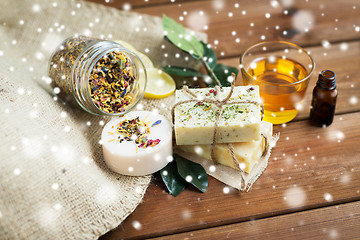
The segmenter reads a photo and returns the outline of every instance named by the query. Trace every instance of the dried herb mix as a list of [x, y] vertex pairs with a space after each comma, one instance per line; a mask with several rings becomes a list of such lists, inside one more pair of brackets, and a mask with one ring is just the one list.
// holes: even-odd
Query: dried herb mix
[[[121, 121], [117, 126], [116, 132], [122, 136], [119, 136], [117, 142], [121, 143], [124, 141], [134, 141], [138, 148], [143, 148], [152, 147], [157, 145], [160, 143], [160, 139], [148, 139], [148, 135], [150, 134], [150, 129], [149, 125], [145, 122], [140, 120], [138, 116], [137, 118], [126, 120]], [[154, 123], [150, 126], [152, 127], [161, 123], [161, 120], [159, 120]]]
[[133, 74], [133, 67], [128, 57], [124, 54], [120, 52], [111, 52], [97, 62], [90, 75], [89, 83], [91, 96], [94, 102], [98, 108], [105, 112], [111, 113], [122, 112], [127, 109], [128, 105], [132, 103], [132, 97], [129, 93], [132, 85], [134, 82], [135, 78]]
[[[58, 87], [60, 90], [59, 96], [65, 100], [76, 105], [85, 99], [93, 102], [93, 105], [101, 112], [112, 114], [124, 112], [134, 101], [134, 97], [132, 93], [133, 85], [135, 81], [136, 77], [134, 72], [135, 68], [134, 64], [126, 54], [120, 51], [109, 51], [93, 64], [94, 59], [90, 57], [90, 52], [101, 49], [101, 40], [97, 40], [82, 36], [67, 38], [53, 54], [50, 60], [49, 71], [49, 76], [52, 80], [52, 87]], [[84, 89], [80, 90], [75, 88], [81, 83], [81, 76], [86, 76], [86, 83], [82, 85]], [[88, 91], [88, 98], [78, 95], [82, 91], [86, 96]], [[90, 74], [80, 75], [89, 70]], [[94, 65], [84, 65], [86, 63]], [[92, 69], [88, 67], [93, 66]]]
[[53, 54], [50, 59], [49, 76], [52, 80], [52, 84], [51, 84], [53, 88], [57, 87], [61, 89], [59, 96], [68, 101], [77, 104], [72, 97], [72, 89], [71, 85], [72, 71], [74, 65], [77, 59], [85, 48], [89, 45], [98, 42], [98, 40], [91, 39], [81, 36], [78, 37], [73, 37], [65, 40], [56, 50]]

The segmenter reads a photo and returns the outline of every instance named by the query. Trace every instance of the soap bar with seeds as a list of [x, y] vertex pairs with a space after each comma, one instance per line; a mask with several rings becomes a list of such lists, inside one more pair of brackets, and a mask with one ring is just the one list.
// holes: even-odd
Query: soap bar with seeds
[[[201, 101], [201, 97], [212, 98], [218, 97], [221, 99], [225, 98], [230, 92], [230, 87], [224, 87], [219, 92], [212, 88], [190, 89], [196, 96], [200, 97], [199, 101], [181, 104], [175, 108], [175, 129], [176, 145], [212, 144], [215, 126], [215, 122], [219, 114], [219, 108], [214, 104], [208, 103]], [[223, 106], [223, 112], [217, 130], [216, 143], [243, 142], [248, 142], [254, 140], [260, 140], [260, 134], [261, 112], [260, 106], [252, 103], [238, 103], [234, 104], [227, 104]], [[230, 102], [247, 101], [252, 101], [259, 102], [259, 90], [258, 86], [239, 86], [234, 88], [234, 91], [230, 98]], [[190, 94], [178, 89], [176, 92], [176, 102], [180, 102], [185, 100], [194, 99]]]
[[[238, 164], [235, 164], [230, 153], [228, 146], [224, 143], [219, 144], [215, 144], [214, 154], [215, 158], [218, 163], [232, 168], [237, 169], [238, 165], [248, 174], [260, 159], [264, 151], [265, 147], [265, 138], [261, 136], [261, 140], [239, 143], [232, 143], [234, 151]], [[181, 145], [183, 146], [176, 146], [183, 151], [198, 155], [203, 158], [211, 161], [211, 145]], [[273, 129], [273, 125], [268, 122], [261, 122], [261, 133], [265, 136], [270, 140], [272, 135]]]

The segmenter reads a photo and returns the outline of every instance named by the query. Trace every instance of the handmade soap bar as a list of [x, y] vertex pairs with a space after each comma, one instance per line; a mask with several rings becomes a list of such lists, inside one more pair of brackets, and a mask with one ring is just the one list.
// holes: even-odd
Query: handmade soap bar
[[[215, 122], [219, 114], [219, 108], [214, 104], [201, 101], [201, 98], [209, 98], [213, 99], [218, 96], [221, 99], [225, 98], [230, 92], [230, 87], [225, 87], [219, 92], [212, 88], [189, 89], [198, 97], [199, 101], [184, 103], [176, 107], [175, 112], [175, 124], [176, 145], [209, 144], [213, 142], [213, 136], [215, 128]], [[223, 112], [217, 128], [216, 143], [241, 142], [247, 142], [260, 139], [260, 133], [261, 111], [260, 106], [252, 103], [238, 103], [234, 104], [227, 104], [223, 106]], [[250, 101], [260, 102], [259, 91], [258, 86], [240, 86], [234, 88], [234, 90], [229, 102]], [[176, 102], [186, 101], [184, 100], [195, 99], [190, 94], [181, 90], [176, 90]]]
[[172, 154], [172, 130], [171, 123], [163, 116], [146, 111], [133, 111], [120, 118], [115, 118], [106, 124], [102, 132], [102, 143], [104, 159], [109, 168], [118, 173], [126, 175], [139, 176], [151, 174], [161, 169], [171, 160]]
[[[262, 155], [265, 147], [265, 139], [262, 137], [260, 140], [247, 142], [237, 143], [232, 143], [234, 150], [235, 155], [241, 167], [245, 172], [249, 173], [253, 167], [255, 165]], [[215, 144], [214, 154], [216, 159], [218, 163], [232, 168], [237, 169], [237, 167], [234, 162], [232, 158], [229, 150], [227, 144], [221, 143], [223, 144]], [[183, 151], [198, 155], [203, 158], [211, 161], [211, 145], [184, 145], [177, 147]], [[269, 139], [271, 139], [273, 128], [272, 124], [268, 122], [261, 122], [261, 133]]]

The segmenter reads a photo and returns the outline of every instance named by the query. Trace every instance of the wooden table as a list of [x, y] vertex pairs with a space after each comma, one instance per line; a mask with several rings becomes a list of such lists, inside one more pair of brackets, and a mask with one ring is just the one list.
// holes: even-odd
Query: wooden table
[[[147, 191], [142, 204], [116, 229], [103, 236], [101, 240], [120, 239], [139, 239], [157, 237], [164, 239], [340, 239], [360, 239], [360, 2], [356, 0], [337, 0], [261, 1], [203, 0], [191, 1], [147, 0], [118, 1], [90, 0], [122, 9], [125, 2], [130, 2], [132, 11], [158, 16], [165, 13], [188, 27], [194, 28], [193, 22], [188, 24], [187, 19], [196, 15], [207, 27], [194, 24], [208, 34], [208, 43], [212, 43], [221, 62], [233, 66], [238, 66], [240, 54], [249, 46], [263, 40], [287, 40], [298, 44], [311, 51], [316, 63], [316, 68], [307, 91], [304, 108], [295, 120], [285, 125], [276, 126], [274, 132], [281, 132], [281, 137], [272, 153], [268, 167], [249, 193], [241, 193], [232, 188], [228, 194], [223, 193], [224, 184], [210, 177], [208, 191], [203, 194], [192, 188], [187, 189], [176, 198], [168, 194], [164, 185], [158, 180], [154, 179]], [[333, 70], [337, 76], [337, 88], [339, 93], [334, 123], [327, 128], [317, 128], [310, 125], [308, 121], [311, 92], [317, 79], [318, 72], [325, 69]], [[300, 19], [309, 28], [307, 32], [299, 32], [294, 30], [292, 19]], [[282, 6], [282, 2], [293, 2], [293, 6]]]

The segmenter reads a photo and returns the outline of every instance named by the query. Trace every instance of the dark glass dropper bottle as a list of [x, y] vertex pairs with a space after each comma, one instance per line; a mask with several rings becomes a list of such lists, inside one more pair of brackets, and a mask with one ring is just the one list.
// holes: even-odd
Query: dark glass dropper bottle
[[310, 119], [313, 124], [320, 126], [329, 126], [333, 121], [335, 111], [337, 95], [336, 84], [336, 77], [335, 73], [329, 70], [324, 70], [319, 74], [319, 78], [317, 82], [316, 86], [313, 91], [313, 95], [310, 114]]

